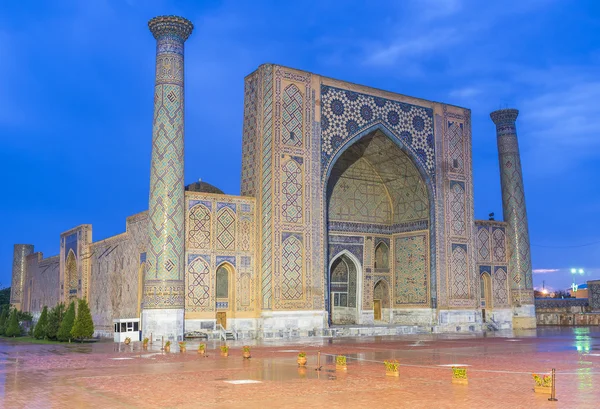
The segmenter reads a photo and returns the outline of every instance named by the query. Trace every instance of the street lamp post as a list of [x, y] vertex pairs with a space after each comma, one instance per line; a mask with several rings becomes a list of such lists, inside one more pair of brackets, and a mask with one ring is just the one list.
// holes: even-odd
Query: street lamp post
[[584, 275], [584, 270], [580, 268], [579, 269], [573, 268], [570, 271], [572, 275], [572, 293], [573, 293], [577, 292], [578, 288], [578, 286], [579, 285], [575, 284], [575, 278], [577, 274], [582, 275]]

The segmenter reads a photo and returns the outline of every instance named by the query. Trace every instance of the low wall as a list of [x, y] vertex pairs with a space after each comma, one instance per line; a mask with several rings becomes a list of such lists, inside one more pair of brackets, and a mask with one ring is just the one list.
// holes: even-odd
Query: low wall
[[537, 325], [579, 326], [600, 325], [600, 312], [592, 312], [588, 304], [588, 299], [582, 298], [578, 299], [574, 298], [556, 299], [545, 298], [545, 299], [535, 299], [536, 313], [536, 319]]

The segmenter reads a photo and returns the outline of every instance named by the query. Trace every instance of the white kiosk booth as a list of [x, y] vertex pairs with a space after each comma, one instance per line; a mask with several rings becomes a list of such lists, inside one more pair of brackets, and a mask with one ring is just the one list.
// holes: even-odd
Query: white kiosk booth
[[141, 329], [139, 324], [140, 318], [125, 318], [123, 319], [117, 319], [113, 320], [114, 328], [114, 342], [124, 342], [128, 336], [132, 342], [141, 341]]

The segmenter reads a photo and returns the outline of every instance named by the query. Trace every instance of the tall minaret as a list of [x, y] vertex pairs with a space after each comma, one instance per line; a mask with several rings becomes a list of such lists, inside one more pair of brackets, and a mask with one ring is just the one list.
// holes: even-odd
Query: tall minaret
[[10, 303], [19, 310], [22, 310], [25, 302], [23, 298], [23, 294], [26, 276], [26, 259], [28, 255], [33, 254], [34, 246], [26, 244], [14, 244], [12, 274], [12, 281], [10, 299]]
[[162, 16], [151, 19], [148, 24], [151, 31], [157, 42], [156, 53], [156, 66], [150, 191], [149, 206], [149, 240], [147, 254], [147, 270], [145, 274], [142, 314], [142, 327], [143, 335], [159, 341], [163, 335], [165, 340], [182, 340], [184, 328], [184, 128], [184, 43], [193, 30], [193, 24], [186, 19], [174, 16]]
[[519, 111], [515, 109], [500, 109], [489, 114], [496, 126], [501, 180], [504, 219], [507, 223], [508, 263], [509, 276], [513, 314], [513, 328], [536, 328], [532, 275], [532, 269], [527, 215], [522, 170], [515, 123]]

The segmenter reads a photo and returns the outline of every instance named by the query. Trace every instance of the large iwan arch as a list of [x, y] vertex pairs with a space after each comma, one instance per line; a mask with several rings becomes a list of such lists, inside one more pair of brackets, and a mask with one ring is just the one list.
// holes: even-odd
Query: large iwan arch
[[[357, 307], [359, 311], [356, 324], [372, 324], [375, 319], [373, 292], [375, 282], [383, 278], [392, 285], [391, 298], [385, 311], [421, 309], [430, 311], [435, 304], [436, 293], [435, 260], [435, 213], [434, 186], [426, 170], [411, 150], [384, 125], [377, 124], [351, 137], [337, 150], [325, 172], [325, 233], [328, 241], [329, 267], [325, 275], [329, 297], [334, 296], [331, 265], [334, 259], [332, 253], [341, 249], [351, 252], [362, 251], [358, 268], [363, 271], [361, 292], [364, 301]], [[336, 299], [326, 301], [330, 324], [336, 324], [333, 308]], [[387, 265], [377, 265], [377, 259], [384, 251]]]

